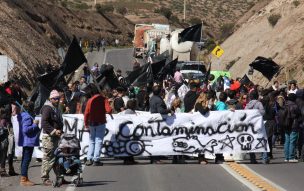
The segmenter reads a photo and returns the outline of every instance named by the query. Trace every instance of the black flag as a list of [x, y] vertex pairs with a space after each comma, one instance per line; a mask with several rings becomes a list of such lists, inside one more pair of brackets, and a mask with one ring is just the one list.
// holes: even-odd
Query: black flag
[[201, 40], [202, 27], [202, 23], [200, 24], [194, 25], [183, 30], [179, 35], [179, 43], [183, 42], [188, 41], [200, 42]]
[[146, 69], [146, 71], [136, 78], [132, 84], [134, 86], [144, 86], [148, 84], [149, 83], [153, 82], [154, 77], [153, 76], [152, 67], [150, 63]]
[[[110, 88], [114, 89], [121, 85], [120, 84], [116, 75], [115, 76], [114, 67], [111, 65], [102, 65], [100, 70], [100, 74], [96, 79], [96, 81], [100, 84], [107, 84]], [[104, 77], [106, 77], [105, 78], [104, 82], [100, 82], [102, 81]]]
[[153, 78], [157, 78], [157, 74], [163, 69], [166, 63], [166, 59], [164, 59], [158, 62], [154, 63], [151, 64], [151, 65], [153, 76]]
[[169, 75], [173, 77], [174, 75], [175, 69], [176, 71], [176, 67], [178, 60], [178, 58], [177, 58], [172, 61], [166, 64], [162, 69], [157, 75], [157, 79], [160, 80], [161, 80], [165, 79], [166, 75]]
[[44, 85], [47, 89], [51, 89], [55, 87], [58, 83], [60, 81], [64, 79], [63, 71], [60, 69], [56, 69], [58, 70], [51, 71], [50, 73], [44, 74], [38, 77], [37, 78], [40, 83]]
[[70, 74], [71, 73], [78, 69], [78, 67], [82, 65], [83, 63], [87, 62], [87, 60], [83, 53], [75, 36], [74, 36], [72, 41], [65, 56], [64, 61], [61, 67], [62, 70], [64, 75]]
[[208, 71], [206, 73], [204, 77], [204, 81], [207, 85], [211, 71], [211, 63], [209, 63]]
[[246, 85], [250, 83], [251, 82], [247, 75], [245, 74], [240, 81], [240, 82], [242, 85]]
[[133, 71], [129, 73], [127, 77], [123, 80], [125, 80], [125, 85], [131, 85], [139, 76], [147, 71], [147, 68], [151, 65], [148, 63], [146, 64], [145, 64]]
[[49, 73], [41, 75], [36, 79], [40, 82], [39, 83], [36, 88], [36, 92], [33, 93], [35, 94], [31, 96], [31, 101], [35, 102], [34, 103], [35, 114], [39, 114], [41, 108], [45, 102], [47, 100], [52, 89], [54, 89], [58, 88], [59, 84], [65, 83], [63, 72], [60, 68]]
[[252, 68], [260, 72], [270, 81], [277, 72], [279, 72], [280, 68], [280, 66], [273, 61], [273, 60], [262, 57], [257, 57], [250, 65]]
[[165, 59], [168, 59], [170, 57], [169, 50], [164, 51], [162, 54], [161, 54], [157, 56], [154, 56], [152, 59], [153, 63], [155, 63], [161, 61]]

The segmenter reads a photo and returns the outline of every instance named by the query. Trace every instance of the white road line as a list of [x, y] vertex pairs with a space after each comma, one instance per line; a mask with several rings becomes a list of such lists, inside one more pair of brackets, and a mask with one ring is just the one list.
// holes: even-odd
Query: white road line
[[108, 51], [109, 50], [105, 50], [103, 62], [103, 64], [105, 64]]
[[260, 189], [250, 182], [241, 176], [228, 166], [229, 165], [224, 164], [220, 164], [222, 168], [223, 168], [230, 174], [240, 182], [249, 188], [250, 190], [255, 191], [259, 191], [262, 189]]
[[262, 179], [266, 181], [274, 187], [282, 191], [288, 191], [282, 187], [278, 185], [272, 181], [266, 178], [252, 169], [248, 166], [244, 164], [239, 164], [241, 165], [252, 173], [256, 175], [257, 176], [258, 176]]

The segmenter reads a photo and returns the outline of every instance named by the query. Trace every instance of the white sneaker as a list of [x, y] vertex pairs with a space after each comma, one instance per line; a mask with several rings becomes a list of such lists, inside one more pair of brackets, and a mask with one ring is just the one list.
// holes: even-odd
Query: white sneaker
[[294, 159], [292, 159], [288, 161], [290, 162], [288, 163], [298, 163], [298, 160]]
[[284, 160], [285, 163], [286, 161], [286, 163], [290, 161], [288, 160]]

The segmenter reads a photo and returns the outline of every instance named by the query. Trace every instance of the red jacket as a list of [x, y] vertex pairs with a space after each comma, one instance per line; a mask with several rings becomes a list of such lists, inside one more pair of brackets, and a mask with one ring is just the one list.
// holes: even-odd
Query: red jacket
[[107, 123], [106, 122], [106, 113], [111, 113], [112, 109], [110, 105], [108, 100], [104, 97], [103, 96], [98, 94], [89, 99], [86, 106], [84, 114], [84, 121], [85, 127], [88, 127], [90, 125], [95, 126], [99, 125]]

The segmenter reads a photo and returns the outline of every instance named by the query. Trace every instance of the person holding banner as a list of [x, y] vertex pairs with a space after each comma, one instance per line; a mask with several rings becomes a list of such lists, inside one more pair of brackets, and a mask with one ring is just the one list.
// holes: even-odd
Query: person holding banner
[[[226, 103], [228, 96], [226, 92], [221, 92], [219, 96], [219, 100], [216, 102], [215, 106], [215, 110], [217, 111], [221, 111], [228, 110], [228, 105]], [[216, 156], [215, 159], [215, 163], [218, 164], [223, 164], [221, 163], [225, 162], [224, 157], [222, 153], [218, 153], [214, 155]]]
[[[246, 105], [245, 109], [255, 109], [259, 110], [260, 114], [263, 116], [265, 114], [265, 110], [263, 104], [258, 100], [259, 96], [257, 90], [252, 90], [249, 94], [249, 98], [250, 100], [248, 104]], [[249, 153], [250, 155], [250, 160], [251, 164], [257, 164], [256, 157], [255, 153]], [[264, 152], [262, 156], [264, 164], [268, 164], [270, 162], [268, 157], [267, 152]]]
[[[127, 101], [127, 109], [122, 112], [124, 114], [128, 114], [137, 115], [135, 110], [137, 105], [137, 103], [136, 99], [131, 99]], [[133, 156], [128, 156], [123, 158], [125, 166], [126, 165], [132, 165], [137, 164], [139, 163], [135, 161]]]
[[32, 114], [34, 113], [34, 106], [33, 102], [29, 101], [25, 101], [27, 102], [24, 102], [23, 107], [24, 111], [23, 112], [18, 114], [17, 117], [19, 124], [19, 133], [18, 146], [19, 146], [23, 147], [21, 165], [21, 174], [20, 185], [25, 186], [32, 186], [35, 184], [29, 180], [28, 177], [28, 172], [29, 164], [30, 164], [33, 152], [35, 146], [39, 146], [39, 141], [40, 129], [38, 126], [39, 122], [38, 120], [34, 120], [31, 115]]
[[[212, 106], [209, 101], [206, 93], [204, 92], [202, 92], [197, 99], [195, 104], [194, 109], [195, 112], [198, 111], [203, 115], [205, 115], [211, 110]], [[208, 164], [208, 161], [206, 159], [204, 154], [199, 154], [198, 159], [199, 164]]]
[[[162, 97], [161, 96], [161, 90], [160, 86], [156, 85], [152, 87], [153, 96], [151, 97], [149, 101], [150, 109], [150, 113], [159, 113], [163, 115], [167, 114], [171, 111], [169, 110], [168, 110], [164, 101]], [[153, 164], [160, 164], [164, 162], [160, 161], [160, 157], [158, 156], [151, 156], [150, 163]]]
[[[52, 90], [49, 97], [49, 100], [47, 100], [41, 109], [41, 127], [43, 131], [42, 142], [43, 154], [41, 174], [42, 181], [45, 186], [51, 186], [52, 182], [49, 178], [49, 174], [55, 162], [55, 158], [54, 152], [57, 148], [60, 137], [63, 132], [63, 121], [62, 114], [58, 108], [60, 97], [60, 93], [56, 90]], [[63, 184], [67, 184], [67, 181], [63, 180]]]
[[94, 96], [89, 99], [86, 106], [84, 114], [84, 124], [86, 129], [89, 129], [90, 133], [89, 137], [90, 141], [88, 150], [87, 157], [86, 165], [89, 166], [93, 165], [94, 166], [102, 166], [103, 164], [100, 160], [101, 151], [103, 142], [103, 139], [105, 134], [106, 114], [110, 114], [112, 111], [112, 109], [107, 98], [102, 94], [97, 92], [97, 90], [93, 91], [92, 93]]

